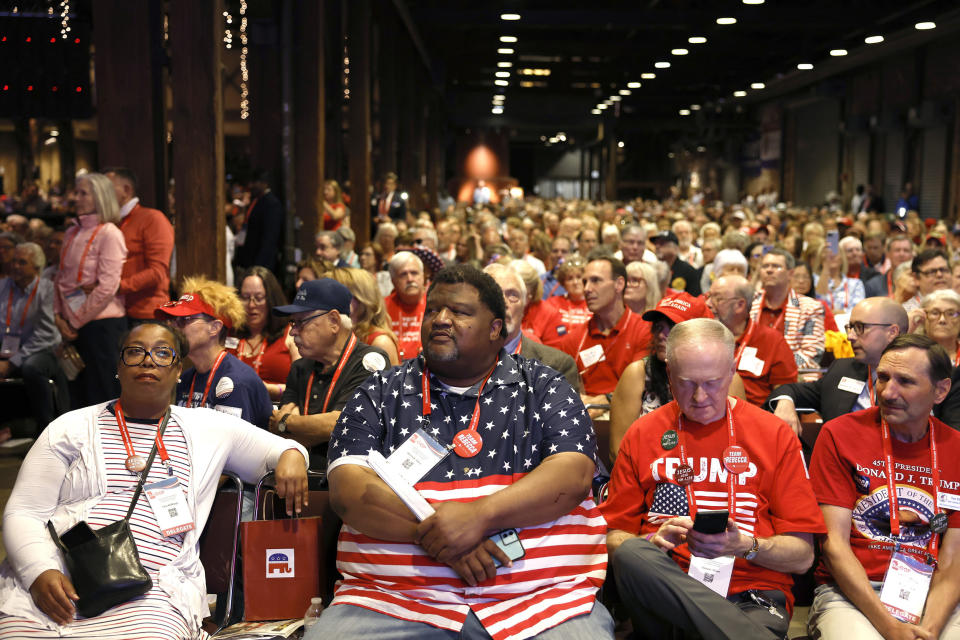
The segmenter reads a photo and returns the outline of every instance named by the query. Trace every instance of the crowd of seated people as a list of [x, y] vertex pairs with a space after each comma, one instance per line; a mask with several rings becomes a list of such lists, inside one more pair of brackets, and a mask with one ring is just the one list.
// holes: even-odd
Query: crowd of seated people
[[[358, 244], [338, 185], [324, 184], [322, 229], [285, 290], [286, 269], [270, 246], [246, 246], [226, 283], [172, 271], [173, 233], [166, 215], [139, 205], [134, 174], [114, 168], [81, 176], [63, 229], [20, 214], [8, 214], [0, 234], [0, 322], [5, 322], [0, 378], [22, 380], [38, 438], [4, 517], [10, 581], [0, 592], [0, 639], [69, 623], [73, 616], [68, 576], [35, 560], [43, 550], [23, 537], [37, 526], [37, 495], [51, 514], [61, 507], [51, 487], [33, 486], [27, 475], [50, 469], [47, 484], [72, 482], [56, 440], [81, 419], [105, 439], [124, 422], [118, 405], [137, 407], [137, 389], [156, 378], [172, 398], [179, 437], [191, 442], [191, 408], [224, 413], [225, 433], [244, 426], [273, 434], [267, 459], [242, 464], [278, 464], [283, 442], [293, 440], [307, 467], [328, 473], [331, 502], [343, 521], [335, 598], [308, 637], [396, 637], [440, 631], [499, 638], [612, 637], [614, 622], [596, 594], [605, 580], [616, 581], [620, 621], [630, 620], [637, 637], [784, 637], [794, 605], [793, 575], [814, 571], [818, 585], [808, 620], [813, 637], [960, 637], [960, 473], [953, 463], [960, 448], [960, 284], [960, 228], [917, 216], [798, 207], [764, 199], [722, 204], [699, 197], [615, 202], [532, 198], [419, 211], [398, 197], [395, 175], [374, 205], [374, 240]], [[420, 522], [371, 469], [365, 458], [372, 446], [390, 459], [414, 435], [435, 439], [444, 453], [408, 478], [436, 510]], [[278, 213], [266, 180], [257, 179], [229, 219], [235, 248], [262, 240]], [[195, 612], [173, 608], [183, 621], [179, 637], [196, 637]], [[147, 430], [163, 412], [152, 404], [137, 415], [136, 429]], [[517, 536], [520, 555], [492, 541], [504, 533]], [[84, 493], [94, 514], [112, 498]], [[108, 459], [105, 487], [124, 473]], [[175, 542], [179, 554], [196, 542], [188, 536]], [[204, 463], [194, 456], [178, 463], [196, 469]], [[391, 553], [410, 558], [398, 568]]]

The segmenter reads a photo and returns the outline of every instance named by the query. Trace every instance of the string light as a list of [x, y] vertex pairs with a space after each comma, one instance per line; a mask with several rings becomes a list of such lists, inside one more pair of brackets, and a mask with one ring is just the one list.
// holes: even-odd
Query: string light
[[61, 39], [66, 39], [71, 29], [69, 24], [70, 4], [69, 0], [61, 0], [60, 5], [60, 18], [61, 28], [60, 35]]
[[240, 65], [241, 82], [240, 85], [240, 116], [242, 120], [248, 119], [250, 114], [249, 101], [248, 80], [249, 76], [247, 67], [248, 45], [247, 27], [248, 23], [246, 14], [247, 10], [247, 0], [241, 0], [240, 5], [240, 42], [241, 46]]
[[233, 37], [231, 25], [233, 21], [232, 15], [228, 11], [224, 11], [223, 15], [225, 19], [225, 27], [223, 40], [227, 50], [232, 49]]

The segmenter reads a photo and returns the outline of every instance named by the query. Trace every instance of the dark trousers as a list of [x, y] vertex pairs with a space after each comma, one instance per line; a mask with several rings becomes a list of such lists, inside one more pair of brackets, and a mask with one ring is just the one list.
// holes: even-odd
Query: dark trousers
[[78, 336], [75, 345], [86, 366], [77, 379], [80, 396], [78, 406], [85, 406], [95, 404], [118, 397], [120, 392], [120, 387], [116, 376], [119, 357], [119, 341], [127, 327], [127, 318], [107, 318], [89, 322], [78, 330]]
[[[23, 362], [19, 373], [23, 378], [28, 402], [33, 416], [37, 422], [38, 434], [54, 419], [69, 409], [69, 392], [66, 379], [51, 348], [30, 355]], [[49, 384], [52, 379], [54, 384]]]
[[673, 559], [653, 544], [641, 538], [625, 541], [612, 556], [613, 570], [620, 598], [629, 610], [636, 637], [654, 639], [672, 639], [676, 629], [688, 636], [712, 640], [735, 638], [739, 640], [768, 640], [785, 637], [789, 626], [789, 617], [784, 607], [785, 597], [781, 592], [760, 592], [778, 603], [777, 616], [766, 608], [741, 602], [738, 594], [725, 599], [683, 572]]

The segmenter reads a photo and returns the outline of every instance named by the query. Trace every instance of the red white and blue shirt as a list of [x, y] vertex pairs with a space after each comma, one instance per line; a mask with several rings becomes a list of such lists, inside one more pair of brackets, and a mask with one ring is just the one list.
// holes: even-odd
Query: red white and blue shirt
[[[337, 567], [343, 575], [332, 604], [354, 604], [392, 616], [458, 632], [471, 610], [495, 640], [520, 639], [534, 636], [577, 615], [590, 613], [606, 572], [606, 523], [590, 496], [570, 512], [550, 522], [517, 530], [526, 554], [509, 569], [499, 568], [497, 577], [470, 588], [448, 565], [434, 561], [419, 545], [383, 541], [365, 535], [345, 524], [338, 543]], [[520, 480], [551, 454], [576, 451], [593, 458], [597, 446], [592, 424], [576, 392], [562, 376], [539, 362], [501, 351], [499, 362], [482, 390], [478, 431], [483, 440], [481, 453], [466, 459], [451, 452], [414, 486], [431, 503], [454, 500], [468, 502], [492, 494]], [[479, 384], [461, 394], [430, 376], [431, 415], [423, 416], [422, 379], [424, 361], [422, 356], [371, 376], [358, 389], [341, 414], [330, 443], [328, 472], [343, 464], [366, 465], [366, 453], [375, 449], [387, 457], [420, 427], [445, 446], [468, 425], [475, 409]]]

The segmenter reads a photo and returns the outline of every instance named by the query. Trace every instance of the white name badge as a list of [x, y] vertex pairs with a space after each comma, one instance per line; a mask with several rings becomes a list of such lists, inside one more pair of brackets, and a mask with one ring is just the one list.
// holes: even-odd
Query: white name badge
[[598, 344], [580, 351], [579, 356], [584, 367], [588, 367], [604, 359], [605, 354], [601, 345]]
[[216, 405], [212, 407], [217, 411], [231, 415], [238, 418], [242, 418], [242, 408], [223, 405]]
[[688, 575], [697, 580], [722, 597], [726, 597], [728, 592], [735, 560], [734, 556], [724, 556], [712, 559], [707, 559], [691, 554]]
[[421, 428], [416, 431], [393, 452], [387, 459], [388, 465], [403, 481], [412, 486], [419, 482], [432, 468], [449, 454], [448, 450], [428, 434]]
[[949, 494], [942, 492], [938, 492], [938, 504], [945, 509], [956, 511], [960, 511], [960, 495]]
[[195, 526], [186, 502], [185, 496], [179, 485], [178, 477], [171, 476], [161, 481], [144, 485], [144, 491], [154, 512], [163, 537], [171, 537], [192, 530]]
[[2, 344], [0, 347], [0, 358], [5, 359], [11, 358], [19, 351], [20, 345], [20, 340], [19, 336], [8, 333], [3, 335]]
[[239, 339], [234, 336], [230, 336], [225, 339], [224, 345], [226, 349], [237, 349], [239, 345]]
[[920, 621], [935, 567], [901, 552], [894, 552], [891, 557], [880, 594], [881, 601], [889, 612], [897, 619], [914, 625]]
[[746, 371], [756, 376], [761, 376], [764, 365], [764, 361], [756, 357], [757, 351], [756, 347], [745, 347], [741, 356], [738, 366], [738, 370]]
[[866, 383], [865, 381], [859, 380], [844, 376], [841, 379], [838, 385], [838, 389], [850, 392], [859, 395], [863, 390]]
[[86, 300], [87, 296], [83, 290], [78, 288], [65, 295], [65, 301], [70, 309], [74, 312], [76, 312], [82, 307]]

